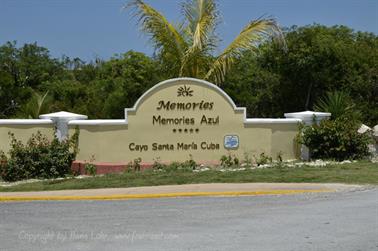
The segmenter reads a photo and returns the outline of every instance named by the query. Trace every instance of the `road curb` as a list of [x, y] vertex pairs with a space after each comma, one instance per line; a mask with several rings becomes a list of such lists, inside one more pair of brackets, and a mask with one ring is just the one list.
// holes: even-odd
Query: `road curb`
[[306, 189], [304, 190], [272, 190], [250, 191], [235, 191], [213, 192], [190, 192], [168, 193], [144, 194], [125, 194], [103, 195], [72, 196], [7, 196], [0, 197], [0, 202], [23, 201], [62, 201], [87, 200], [116, 200], [139, 199], [166, 198], [189, 197], [202, 197], [225, 196], [251, 196], [274, 195], [284, 195], [306, 193], [313, 193], [332, 192], [336, 191], [332, 189]]

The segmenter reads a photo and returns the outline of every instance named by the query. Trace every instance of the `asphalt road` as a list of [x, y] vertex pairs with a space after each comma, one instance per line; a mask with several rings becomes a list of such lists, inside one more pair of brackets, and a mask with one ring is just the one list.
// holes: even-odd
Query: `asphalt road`
[[370, 188], [357, 191], [348, 191], [333, 193], [305, 194], [274, 196], [239, 197], [177, 198], [113, 201], [47, 201], [0, 203], [0, 250], [155, 250], [255, 250], [259, 251], [312, 250], [328, 250], [357, 251], [378, 250], [378, 188]]

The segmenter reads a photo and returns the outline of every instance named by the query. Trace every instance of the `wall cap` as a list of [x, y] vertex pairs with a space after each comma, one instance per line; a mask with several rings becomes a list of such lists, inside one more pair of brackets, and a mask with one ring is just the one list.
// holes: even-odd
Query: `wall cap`
[[61, 112], [58, 112], [47, 114], [40, 115], [39, 118], [44, 119], [51, 119], [56, 120], [54, 119], [69, 120], [75, 120], [86, 119], [89, 117], [85, 115], [72, 113], [64, 111], [59, 111]]
[[106, 120], [72, 120], [68, 122], [68, 125], [126, 125], [128, 124], [126, 120], [122, 119], [110, 119]]
[[284, 116], [287, 118], [293, 118], [308, 119], [312, 119], [314, 115], [318, 118], [326, 118], [331, 116], [331, 113], [323, 112], [319, 112], [311, 111], [307, 110], [307, 111], [298, 112], [288, 113], [284, 113]]
[[0, 119], [0, 125], [30, 125], [47, 124], [53, 124], [53, 121], [50, 119]]
[[302, 120], [297, 118], [247, 118], [245, 122], [247, 124], [294, 124], [302, 122]]

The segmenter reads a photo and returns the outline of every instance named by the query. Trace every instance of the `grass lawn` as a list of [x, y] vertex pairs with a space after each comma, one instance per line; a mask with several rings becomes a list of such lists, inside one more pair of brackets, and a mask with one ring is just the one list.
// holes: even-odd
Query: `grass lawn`
[[112, 174], [82, 179], [69, 179], [49, 181], [43, 181], [18, 185], [9, 187], [0, 187], [0, 192], [21, 191], [34, 191], [53, 190], [76, 189], [106, 188], [127, 187], [180, 184], [211, 183], [235, 183], [258, 182], [271, 182], [302, 183], [306, 182], [311, 183], [336, 183], [359, 184], [371, 184], [378, 185], [378, 163], [364, 162], [338, 165], [329, 165], [322, 167], [279, 167], [238, 171], [230, 171], [222, 172], [215, 170], [196, 172], [189, 170], [169, 170], [157, 172], [158, 171], [149, 170], [142, 172], [133, 172], [118, 174]]

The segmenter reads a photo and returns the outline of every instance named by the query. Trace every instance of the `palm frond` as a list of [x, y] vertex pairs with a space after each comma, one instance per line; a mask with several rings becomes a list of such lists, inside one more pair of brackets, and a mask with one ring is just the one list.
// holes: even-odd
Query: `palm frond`
[[30, 99], [21, 109], [21, 115], [22, 117], [26, 117], [30, 119], [37, 119], [41, 114], [46, 113], [49, 111], [51, 100], [48, 95], [48, 90], [45, 94], [41, 95], [38, 93], [34, 91], [32, 91], [32, 95]]
[[163, 15], [149, 5], [145, 3], [141, 0], [132, 0], [123, 8], [128, 9], [132, 9], [134, 12], [134, 16], [138, 18], [138, 22], [142, 30], [150, 36], [157, 49], [163, 50], [167, 52], [171, 52], [173, 56], [176, 55], [180, 61], [185, 51], [186, 44], [183, 38], [180, 33], [173, 24], [168, 21]]
[[331, 112], [332, 119], [336, 119], [347, 116], [350, 118], [354, 118], [357, 119], [361, 116], [360, 112], [356, 109], [355, 105], [352, 100], [348, 94], [342, 91], [335, 91], [331, 92], [327, 92], [325, 96], [317, 101], [314, 107], [315, 111], [326, 112]]
[[274, 19], [261, 19], [261, 18], [250, 22], [231, 43], [216, 59], [213, 64], [211, 68], [206, 75], [205, 79], [210, 79], [217, 84], [219, 84], [224, 81], [225, 74], [230, 68], [236, 59], [242, 55], [242, 52], [246, 50], [257, 51], [259, 45], [263, 42], [270, 38], [274, 39], [280, 43], [285, 46], [285, 41], [282, 32], [277, 23]]
[[[214, 0], [189, 0], [182, 5], [183, 15], [185, 16], [187, 24], [185, 32], [189, 41], [190, 47], [185, 51], [179, 75], [181, 76], [185, 75], [189, 68], [197, 68], [200, 66], [195, 63], [195, 59], [200, 54], [207, 56], [216, 46], [216, 37], [214, 34], [215, 29], [219, 19], [219, 13], [216, 4]], [[199, 72], [199, 69], [191, 69], [192, 72]]]
[[206, 75], [208, 70], [211, 66], [213, 61], [213, 58], [209, 51], [205, 48], [202, 50], [197, 49], [195, 50], [187, 51], [184, 56], [181, 66], [179, 74], [180, 77], [190, 77], [201, 78], [203, 79]]
[[183, 4], [183, 12], [185, 16], [188, 23], [187, 26], [187, 31], [190, 35], [192, 39], [192, 48], [199, 48], [200, 50], [205, 46], [207, 46], [207, 42], [211, 39], [211, 37], [218, 22], [219, 15], [216, 4], [214, 0], [189, 0]]

